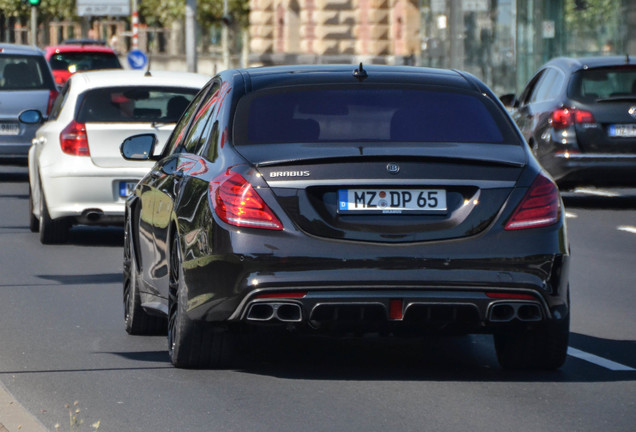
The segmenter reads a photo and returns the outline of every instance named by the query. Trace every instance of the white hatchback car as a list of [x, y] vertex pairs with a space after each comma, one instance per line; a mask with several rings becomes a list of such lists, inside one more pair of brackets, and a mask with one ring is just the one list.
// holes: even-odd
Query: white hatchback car
[[[151, 169], [152, 161], [146, 164], [132, 163], [121, 157], [120, 144], [129, 136], [144, 133], [153, 133], [160, 139], [155, 152], [160, 153], [176, 123], [198, 91], [210, 80], [209, 76], [191, 73], [152, 71], [112, 70], [76, 74], [71, 77], [55, 102], [49, 118], [37, 131], [28, 155], [30, 195], [29, 225], [32, 232], [39, 232], [42, 244], [61, 243], [66, 241], [70, 227], [75, 224], [109, 225], [123, 223], [126, 198], [137, 183]], [[45, 120], [39, 111], [30, 110], [22, 114], [20, 120], [25, 123], [38, 123]]]

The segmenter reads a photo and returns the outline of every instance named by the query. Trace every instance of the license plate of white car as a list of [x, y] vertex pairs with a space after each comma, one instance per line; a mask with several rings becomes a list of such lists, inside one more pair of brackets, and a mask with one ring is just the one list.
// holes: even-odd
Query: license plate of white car
[[138, 182], [130, 182], [122, 181], [120, 182], [119, 183], [119, 193], [120, 197], [125, 197], [123, 198], [130, 196], [133, 192], [137, 183]]
[[14, 123], [0, 122], [0, 135], [18, 135], [20, 130], [18, 123]]
[[617, 124], [613, 125], [610, 125], [608, 129], [608, 135], [611, 137], [627, 137], [631, 138], [636, 137], [636, 126], [633, 124]]
[[343, 214], [443, 214], [447, 212], [446, 191], [442, 189], [343, 189], [338, 191], [338, 213]]

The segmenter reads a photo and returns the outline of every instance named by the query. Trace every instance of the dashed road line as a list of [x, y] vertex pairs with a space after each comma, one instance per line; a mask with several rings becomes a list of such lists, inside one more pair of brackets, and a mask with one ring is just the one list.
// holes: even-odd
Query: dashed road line
[[579, 216], [576, 214], [571, 212], [567, 212], [566, 210], [565, 216], [566, 214], [566, 218], [576, 218]]
[[567, 354], [571, 356], [594, 364], [613, 371], [636, 371], [636, 369], [621, 364], [590, 353], [585, 352], [572, 347], [568, 347]]
[[620, 195], [619, 193], [601, 189], [591, 188], [586, 188], [582, 187], [580, 188], [575, 188], [574, 191], [576, 193], [580, 193], [598, 196], [607, 197], [619, 197]]
[[617, 230], [627, 232], [634, 234], [636, 234], [636, 226], [621, 225], [623, 226], [617, 226]]

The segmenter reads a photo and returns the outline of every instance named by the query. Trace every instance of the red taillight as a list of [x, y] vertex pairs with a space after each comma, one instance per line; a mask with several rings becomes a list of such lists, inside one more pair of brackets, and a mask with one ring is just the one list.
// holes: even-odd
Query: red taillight
[[282, 230], [283, 226], [279, 220], [258, 194], [251, 184], [246, 181], [240, 174], [229, 171], [214, 179], [210, 184], [209, 188], [211, 201], [216, 213], [223, 221], [236, 226], [249, 227], [276, 230]]
[[401, 299], [391, 299], [389, 302], [389, 315], [390, 319], [395, 320], [402, 320], [404, 316], [403, 313], [403, 300]]
[[59, 94], [57, 90], [50, 90], [49, 95], [49, 96], [46, 115], [48, 116], [50, 113], [52, 109], [54, 103], [58, 95]]
[[591, 112], [583, 110], [566, 108], [561, 108], [552, 112], [551, 120], [553, 129], [564, 129], [576, 123], [594, 123], [595, 121]]
[[60, 134], [60, 139], [61, 147], [63, 152], [71, 155], [86, 156], [90, 155], [85, 125], [76, 121], [72, 121]]
[[255, 297], [258, 299], [293, 299], [302, 298], [306, 296], [308, 292], [288, 292], [286, 293], [266, 293], [260, 294]]
[[505, 225], [505, 230], [512, 230], [542, 227], [554, 224], [559, 220], [560, 208], [560, 203], [558, 190], [555, 184], [550, 180], [542, 175], [539, 175], [532, 184], [521, 202], [515, 210], [512, 216]]

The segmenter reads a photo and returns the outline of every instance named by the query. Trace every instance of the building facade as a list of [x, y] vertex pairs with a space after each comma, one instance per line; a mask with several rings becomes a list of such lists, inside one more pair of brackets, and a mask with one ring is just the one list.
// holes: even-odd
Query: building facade
[[250, 59], [252, 64], [330, 63], [356, 63], [360, 61], [384, 64], [406, 64], [459, 69], [475, 74], [498, 93], [518, 92], [541, 64], [553, 57], [565, 55], [578, 56], [622, 54], [636, 55], [636, 0], [250, 0]]

